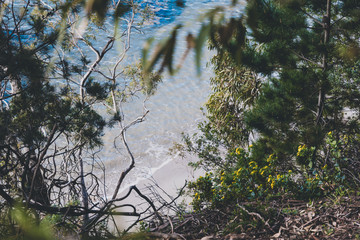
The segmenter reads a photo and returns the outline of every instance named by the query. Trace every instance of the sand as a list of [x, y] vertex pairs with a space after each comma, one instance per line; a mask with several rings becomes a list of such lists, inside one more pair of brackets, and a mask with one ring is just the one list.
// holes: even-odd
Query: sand
[[[154, 172], [150, 178], [142, 180], [136, 185], [141, 191], [153, 201], [157, 200], [156, 199], [149, 189], [150, 186], [159, 185], [155, 189], [167, 202], [171, 201], [171, 197], [176, 197], [178, 190], [183, 187], [186, 181], [190, 181], [204, 173], [200, 170], [193, 171], [195, 170], [193, 168], [188, 166], [188, 162], [181, 158], [177, 159], [167, 163], [159, 169]], [[133, 193], [122, 203], [130, 203], [137, 206], [140, 210], [141, 209], [149, 205], [144, 204], [144, 200], [140, 198], [135, 192], [131, 192]], [[124, 216], [120, 217], [116, 217], [116, 223], [120, 229], [125, 229], [137, 218]], [[177, 201], [178, 203], [182, 202], [187, 205], [191, 202], [191, 198], [183, 196]], [[117, 196], [122, 196], [126, 194], [128, 190], [126, 189], [121, 193]], [[129, 207], [125, 209], [129, 212]]]

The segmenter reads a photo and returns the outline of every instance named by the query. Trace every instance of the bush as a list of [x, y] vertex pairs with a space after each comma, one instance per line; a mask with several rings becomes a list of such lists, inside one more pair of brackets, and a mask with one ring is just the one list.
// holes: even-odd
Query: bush
[[[255, 160], [252, 153], [253, 146], [251, 144], [248, 149], [238, 148], [228, 152], [229, 157], [236, 159], [236, 163], [229, 170], [219, 169], [207, 173], [189, 184], [193, 198], [192, 204], [195, 210], [198, 211], [205, 207], [220, 208], [228, 206], [232, 206], [239, 202], [255, 200], [264, 200], [268, 198], [285, 194], [300, 199], [313, 199], [326, 196], [341, 188], [355, 189], [358, 185], [356, 180], [359, 176], [359, 169], [355, 167], [359, 162], [354, 158], [352, 149], [357, 146], [359, 142], [359, 138], [355, 136], [350, 138], [346, 135], [342, 135], [336, 140], [334, 132], [329, 132], [326, 138], [326, 143], [323, 150], [323, 155], [315, 156], [316, 160], [314, 161], [314, 147], [309, 147], [305, 145], [299, 145], [296, 155], [296, 159], [298, 163], [294, 165], [294, 169], [283, 169], [275, 154], [271, 154], [265, 159]], [[318, 164], [310, 164], [315, 162]]]

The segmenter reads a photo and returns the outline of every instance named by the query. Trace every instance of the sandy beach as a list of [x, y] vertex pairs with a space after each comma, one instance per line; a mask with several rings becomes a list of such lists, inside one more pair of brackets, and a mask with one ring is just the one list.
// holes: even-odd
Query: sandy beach
[[[158, 185], [155, 189], [157, 193], [158, 193], [168, 202], [172, 200], [171, 197], [176, 197], [178, 190], [183, 187], [186, 181], [190, 181], [199, 176], [204, 172], [200, 170], [193, 171], [195, 170], [193, 168], [188, 166], [188, 161], [182, 158], [178, 158], [174, 160], [167, 163], [159, 169], [154, 172], [150, 178], [142, 180], [135, 185], [148, 197], [153, 201], [156, 200], [150, 189], [151, 189], [151, 186]], [[122, 203], [130, 203], [137, 206], [140, 210], [145, 207], [144, 200], [139, 197], [135, 192], [132, 192], [128, 199], [127, 199]], [[128, 227], [136, 218], [132, 217], [123, 216], [119, 217], [116, 217], [116, 223], [120, 229], [124, 229]], [[191, 201], [189, 198], [183, 197], [178, 200], [179, 204], [182, 200], [186, 205]], [[129, 189], [125, 189], [119, 196], [125, 195]]]

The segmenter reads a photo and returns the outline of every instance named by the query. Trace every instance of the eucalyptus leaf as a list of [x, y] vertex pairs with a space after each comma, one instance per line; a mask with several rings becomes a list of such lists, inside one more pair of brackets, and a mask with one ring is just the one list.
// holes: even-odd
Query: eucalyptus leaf
[[94, 13], [95, 13], [97, 17], [98, 17], [100, 22], [103, 22], [105, 18], [108, 8], [109, 0], [89, 0], [86, 2], [86, 6], [85, 9], [87, 12], [88, 16], [89, 16]]
[[205, 24], [205, 22], [202, 26], [198, 35], [195, 42], [195, 61], [198, 75], [201, 71], [201, 64], [202, 50], [205, 42], [209, 37], [211, 26], [210, 24]]

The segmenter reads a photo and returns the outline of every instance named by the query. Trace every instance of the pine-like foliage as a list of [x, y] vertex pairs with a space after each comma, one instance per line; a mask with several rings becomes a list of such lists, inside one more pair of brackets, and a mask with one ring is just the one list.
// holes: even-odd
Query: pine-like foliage
[[324, 142], [324, 138], [327, 133], [335, 129], [339, 132], [354, 130], [353, 125], [355, 119], [350, 120], [343, 118], [345, 109], [351, 109], [357, 119], [359, 110], [358, 63], [359, 56], [358, 51], [359, 42], [360, 2], [356, 1], [336, 1], [274, 0], [270, 1], [262, 0], [249, 1], [246, 9], [247, 15], [247, 43], [242, 48], [239, 63], [262, 77], [263, 84], [260, 95], [251, 110], [244, 115], [248, 126], [256, 130], [260, 135], [259, 143], [265, 144], [268, 149], [276, 153], [285, 160], [296, 154], [298, 146], [302, 144], [319, 148]]
[[[331, 189], [344, 185], [344, 181], [353, 186], [358, 183], [359, 155], [350, 149], [358, 149], [359, 131], [360, 91], [359, 86], [360, 40], [360, 1], [261, 0], [249, 0], [246, 5], [244, 16], [225, 20], [210, 22], [210, 47], [218, 52], [211, 61], [216, 76], [211, 79], [212, 92], [207, 103], [207, 122], [199, 125], [201, 133], [192, 138], [185, 138], [188, 150], [198, 155], [200, 160], [196, 166], [202, 165], [206, 170], [215, 169], [221, 173], [228, 171], [236, 175], [242, 169], [248, 170], [246, 186], [252, 189], [264, 183], [271, 183], [273, 176], [298, 174], [289, 178], [294, 184], [303, 185], [301, 193], [311, 197], [317, 195], [307, 185], [306, 180], [323, 174], [318, 189], [324, 189], [323, 183]], [[267, 181], [263, 169], [268, 165], [269, 159], [273, 160]], [[259, 169], [260, 181], [253, 179]], [[293, 191], [292, 187], [286, 186], [283, 191]], [[245, 155], [245, 160], [235, 157]], [[274, 185], [270, 184], [267, 188], [274, 189]]]

